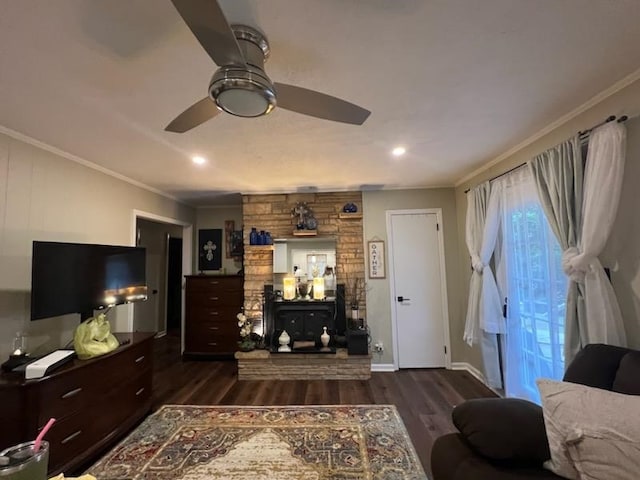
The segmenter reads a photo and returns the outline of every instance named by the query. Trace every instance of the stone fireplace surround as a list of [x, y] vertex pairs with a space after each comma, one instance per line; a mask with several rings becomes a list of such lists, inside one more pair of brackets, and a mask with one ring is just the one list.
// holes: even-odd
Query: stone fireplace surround
[[[259, 321], [262, 317], [262, 303], [265, 284], [273, 284], [273, 249], [269, 246], [249, 246], [249, 233], [252, 227], [270, 232], [273, 238], [294, 238], [295, 219], [290, 212], [297, 202], [306, 202], [312, 209], [318, 222], [317, 236], [336, 239], [336, 283], [345, 283], [346, 289], [345, 305], [350, 306], [352, 299], [352, 286], [357, 278], [360, 285], [364, 285], [365, 277], [362, 212], [362, 192], [326, 192], [328, 193], [248, 195], [243, 195], [244, 278], [244, 306], [246, 317]], [[355, 203], [359, 209], [357, 215], [342, 214], [342, 208], [347, 203]], [[361, 288], [359, 306], [360, 316], [366, 319], [366, 302], [363, 288]]]
[[[295, 221], [290, 212], [297, 202], [306, 202], [311, 208], [318, 223], [317, 236], [336, 239], [336, 283], [345, 283], [345, 302], [347, 306], [352, 304], [353, 288], [356, 278], [360, 286], [365, 286], [365, 272], [361, 192], [334, 192], [330, 193], [243, 195], [244, 279], [244, 313], [257, 324], [263, 325], [263, 302], [265, 286], [273, 283], [273, 248], [269, 246], [255, 246], [249, 244], [249, 233], [252, 227], [270, 232], [273, 238], [294, 238]], [[300, 353], [286, 354], [259, 350], [247, 353], [236, 352], [239, 380], [264, 379], [366, 379], [370, 377], [371, 355], [349, 355], [345, 348], [338, 348], [335, 354]], [[366, 318], [366, 300], [363, 287], [358, 293], [360, 318]], [[341, 211], [346, 203], [355, 203], [359, 210], [357, 214], [346, 214]]]

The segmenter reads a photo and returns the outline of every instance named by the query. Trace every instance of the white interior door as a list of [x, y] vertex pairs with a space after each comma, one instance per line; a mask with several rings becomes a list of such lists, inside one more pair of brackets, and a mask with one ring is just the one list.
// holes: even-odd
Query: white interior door
[[399, 368], [434, 368], [446, 366], [448, 338], [445, 327], [448, 322], [446, 317], [443, 249], [441, 241], [437, 214], [420, 211], [389, 211], [388, 216], [389, 233], [390, 279], [396, 343], [396, 356]]

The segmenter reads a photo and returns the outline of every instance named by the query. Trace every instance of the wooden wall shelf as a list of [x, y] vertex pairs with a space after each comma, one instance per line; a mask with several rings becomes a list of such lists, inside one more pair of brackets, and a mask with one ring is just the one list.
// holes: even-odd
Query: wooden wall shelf
[[340, 212], [339, 214], [339, 218], [342, 219], [361, 219], [363, 218], [363, 214], [358, 212], [354, 213]]

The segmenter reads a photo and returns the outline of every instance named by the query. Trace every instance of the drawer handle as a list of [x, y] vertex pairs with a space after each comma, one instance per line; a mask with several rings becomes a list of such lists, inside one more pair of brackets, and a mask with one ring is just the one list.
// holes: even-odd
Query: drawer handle
[[83, 433], [81, 432], [83, 431], [79, 430], [74, 433], [70, 435], [61, 441], [61, 445], [62, 443], [63, 445], [71, 441]]
[[208, 312], [210, 313], [208, 314], [212, 315], [216, 316], [219, 315], [219, 312], [215, 311]]
[[213, 346], [217, 346], [217, 343], [215, 342], [209, 342], [208, 345]]
[[209, 327], [210, 330], [219, 330], [219, 327], [213, 326], [214, 327]]
[[210, 300], [219, 300], [219, 297], [210, 297]]
[[138, 396], [144, 392], [145, 388], [143, 387], [139, 389], [135, 394], [137, 396]]
[[80, 388], [77, 388], [66, 393], [61, 396], [62, 399], [66, 399], [72, 397], [76, 395], [82, 391], [82, 390], [81, 386]]
[[219, 284], [219, 281], [210, 281], [209, 283], [213, 285], [215, 285]]
[[135, 363], [139, 363], [144, 360], [145, 356], [143, 355], [139, 357], [135, 360]]

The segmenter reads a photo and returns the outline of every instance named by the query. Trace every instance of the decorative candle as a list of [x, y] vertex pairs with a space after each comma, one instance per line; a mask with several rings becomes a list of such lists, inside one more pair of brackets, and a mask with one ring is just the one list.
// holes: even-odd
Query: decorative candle
[[295, 290], [295, 277], [285, 277], [283, 280], [283, 298], [286, 300], [293, 300], [295, 297], [296, 288]]
[[313, 280], [313, 299], [316, 300], [320, 300], [324, 299], [325, 295], [324, 288], [324, 278], [322, 277], [314, 277]]

